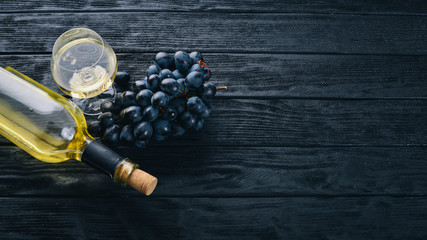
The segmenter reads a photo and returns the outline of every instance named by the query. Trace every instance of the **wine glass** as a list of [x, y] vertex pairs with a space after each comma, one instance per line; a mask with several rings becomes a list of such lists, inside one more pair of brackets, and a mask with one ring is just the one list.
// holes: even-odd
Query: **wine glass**
[[117, 70], [117, 61], [115, 53], [111, 47], [101, 36], [91, 29], [85, 28], [74, 28], [62, 34], [55, 42], [52, 53], [51, 70], [54, 80], [60, 89], [65, 93], [73, 98], [73, 102], [87, 115], [96, 115], [100, 113], [100, 103], [106, 99], [114, 99], [115, 91], [112, 86]]

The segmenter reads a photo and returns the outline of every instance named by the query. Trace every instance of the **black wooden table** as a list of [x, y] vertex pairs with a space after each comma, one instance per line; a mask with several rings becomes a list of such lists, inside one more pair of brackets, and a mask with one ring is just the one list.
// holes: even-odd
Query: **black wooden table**
[[202, 52], [213, 75], [212, 82], [229, 87], [227, 91], [221, 91], [213, 104], [214, 112], [201, 132], [185, 138], [151, 145], [144, 151], [121, 147], [118, 151], [138, 162], [146, 170], [159, 178], [159, 185], [152, 196], [146, 198], [130, 188], [123, 189], [102, 174], [76, 161], [69, 161], [62, 164], [47, 164], [33, 158], [3, 138], [0, 139], [0, 239], [427, 239], [427, 1], [302, 1], [194, 1], [47, 1], [29, 0], [20, 2], [10, 1], [0, 3], [0, 60], [59, 92], [50, 75], [50, 55], [55, 38], [72, 27], [88, 27], [100, 33], [116, 51], [120, 70], [130, 72], [135, 79], [141, 78], [158, 51], [174, 52], [180, 50]]

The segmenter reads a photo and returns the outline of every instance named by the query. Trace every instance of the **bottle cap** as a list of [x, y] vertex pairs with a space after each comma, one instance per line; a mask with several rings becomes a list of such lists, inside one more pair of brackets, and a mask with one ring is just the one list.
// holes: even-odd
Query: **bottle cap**
[[127, 158], [122, 157], [107, 147], [103, 145], [100, 141], [96, 140], [89, 143], [85, 149], [82, 156], [82, 161], [93, 167], [94, 167], [107, 174], [116, 182], [124, 186], [129, 185], [147, 196], [153, 192], [157, 184], [157, 178], [139, 169], [137, 164], [136, 164]]
[[158, 181], [157, 178], [151, 175], [146, 172], [139, 169], [135, 169], [131, 174], [128, 179], [127, 184], [135, 189], [140, 192], [148, 196], [149, 195], [153, 192], [156, 186]]

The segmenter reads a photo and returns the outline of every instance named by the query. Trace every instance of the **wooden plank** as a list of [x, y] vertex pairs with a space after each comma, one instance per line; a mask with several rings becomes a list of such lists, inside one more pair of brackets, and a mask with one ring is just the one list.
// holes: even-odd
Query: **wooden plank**
[[[153, 196], [203, 196], [207, 197], [230, 196], [315, 196], [406, 195], [427, 195], [427, 148], [294, 148], [272, 147], [216, 147], [207, 145], [195, 147], [190, 146], [182, 147], [165, 145], [161, 147], [151, 147], [141, 152], [131, 148], [121, 148], [116, 150], [122, 155], [130, 158], [140, 164], [141, 168], [155, 175], [159, 180], [159, 184]], [[48, 164], [35, 159], [16, 147], [0, 147], [0, 153], [2, 173], [0, 179], [0, 196], [77, 196], [84, 197], [117, 196], [141, 196], [133, 189], [120, 187], [105, 175], [77, 161], [70, 161], [60, 164]]]
[[[427, 56], [399, 56], [377, 55], [310, 55], [276, 54], [272, 55], [262, 54], [227, 54], [205, 53], [204, 57], [206, 62], [213, 73], [212, 80], [215, 84], [228, 86], [227, 91], [218, 91], [218, 97], [289, 97], [352, 98], [400, 98], [427, 97], [427, 70], [424, 66], [427, 61]], [[52, 79], [50, 68], [50, 55], [32, 54], [30, 55], [0, 55], [0, 62], [10, 65], [52, 89], [59, 91]], [[141, 79], [145, 74], [145, 70], [153, 61], [155, 53], [140, 54], [136, 53], [118, 54], [119, 70], [128, 71], [134, 79]]]
[[212, 11], [229, 12], [272, 12], [295, 13], [358, 13], [381, 14], [424, 14], [427, 10], [425, 2], [418, 0], [412, 0], [403, 2], [395, 1], [388, 1], [386, 4], [381, 1], [371, 1], [367, 2], [363, 1], [321, 1], [279, 1], [265, 0], [249, 1], [235, 0], [219, 1], [209, 0], [193, 1], [189, 0], [181, 1], [125, 1], [121, 0], [103, 1], [92, 1], [88, 0], [72, 1], [25, 0], [17, 2], [1, 2], [0, 6], [3, 12], [30, 11], [99, 11], [107, 10], [110, 11], [122, 11], [126, 10], [137, 11], [189, 11], [208, 12]]
[[253, 100], [247, 99], [239, 100], [226, 99], [213, 102], [214, 108], [211, 119], [206, 123], [206, 127], [201, 134], [195, 136], [194, 141], [207, 144], [221, 143], [221, 145], [254, 145], [319, 146], [336, 145], [379, 146], [425, 145], [427, 141], [427, 123], [426, 119], [427, 105], [426, 101], [393, 101], [371, 100], [351, 100], [345, 101], [323, 100]]
[[344, 239], [425, 239], [427, 235], [426, 227], [427, 221], [426, 197], [407, 197], [403, 198], [383, 197], [343, 198], [179, 198], [149, 198], [101, 198], [97, 199], [41, 198], [2, 198], [0, 212], [0, 234], [7, 239], [179, 239]]
[[[254, 99], [217, 99], [212, 102], [213, 108], [212, 116], [205, 122], [204, 128], [201, 132], [185, 136], [181, 139], [172, 139], [159, 145], [201, 146], [206, 145], [229, 146], [427, 146], [427, 123], [426, 118], [427, 102], [423, 100], [345, 100], [341, 101], [331, 100], [279, 99], [262, 100]], [[5, 139], [1, 139], [1, 143], [5, 143]]]
[[413, 54], [422, 55], [427, 53], [427, 46], [425, 42], [425, 35], [427, 31], [427, 18], [422, 16], [328, 15], [269, 14], [219, 13], [154, 12], [147, 14], [137, 14], [132, 12], [116, 13], [104, 12], [106, 13], [70, 13], [14, 14], [0, 15], [0, 22], [5, 23], [0, 25], [0, 52], [50, 52], [55, 41], [60, 34], [73, 27], [88, 27], [96, 31], [107, 40], [117, 52], [148, 52], [164, 50], [169, 51], [197, 49], [203, 52], [251, 52], [274, 53], [332, 53], [355, 54]]

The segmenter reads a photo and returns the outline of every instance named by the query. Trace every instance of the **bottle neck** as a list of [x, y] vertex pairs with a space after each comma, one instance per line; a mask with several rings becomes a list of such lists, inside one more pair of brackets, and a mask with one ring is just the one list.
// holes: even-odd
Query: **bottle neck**
[[114, 178], [114, 182], [121, 184], [122, 186], [126, 186], [128, 183], [130, 176], [133, 172], [134, 170], [139, 168], [138, 164], [134, 163], [127, 158], [125, 158], [118, 166], [115, 171]]
[[138, 165], [134, 163], [127, 158], [122, 157], [104, 145], [98, 140], [93, 141], [89, 141], [82, 155], [81, 161], [107, 174], [116, 182], [124, 186], [128, 185], [134, 188], [140, 192], [148, 196], [153, 192], [157, 184], [158, 179], [144, 171], [138, 169]]
[[129, 177], [134, 170], [138, 168], [138, 165], [134, 163], [127, 158], [122, 157], [112, 150], [104, 145], [98, 140], [89, 142], [84, 150], [81, 158], [83, 162], [95, 168], [108, 175], [116, 182], [123, 186], [127, 185]]

